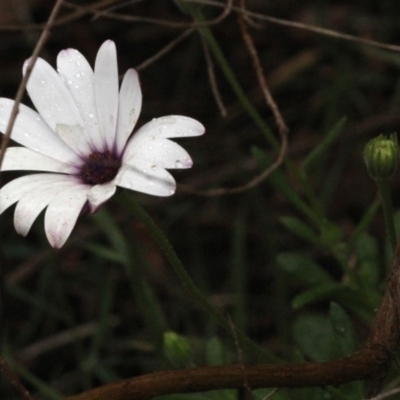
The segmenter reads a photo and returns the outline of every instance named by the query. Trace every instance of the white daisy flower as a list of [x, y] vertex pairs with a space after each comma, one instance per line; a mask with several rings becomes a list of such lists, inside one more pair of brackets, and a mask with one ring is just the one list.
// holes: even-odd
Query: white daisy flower
[[[114, 42], [107, 40], [99, 49], [93, 71], [86, 59], [76, 49], [68, 49], [60, 52], [57, 59], [57, 72], [43, 58], [37, 60], [27, 86], [27, 90], [38, 113], [22, 104], [10, 137], [24, 147], [12, 147], [7, 149], [1, 171], [22, 170], [43, 171], [44, 173], [26, 175], [9, 182], [0, 191], [0, 214], [17, 201], [14, 217], [15, 230], [24, 237], [42, 210], [47, 207], [45, 215], [45, 229], [48, 240], [53, 247], [60, 248], [68, 238], [82, 210], [93, 212], [114, 194], [117, 186], [157, 196], [168, 196], [174, 194], [176, 187], [175, 179], [165, 169], [188, 168], [192, 167], [192, 159], [184, 149], [168, 138], [186, 137], [202, 135], [205, 130], [202, 124], [192, 118], [174, 115], [154, 119], [130, 136], [141, 112], [142, 96], [137, 72], [132, 68], [126, 72], [119, 91], [116, 49]], [[0, 97], [0, 131], [5, 133], [14, 101]]]

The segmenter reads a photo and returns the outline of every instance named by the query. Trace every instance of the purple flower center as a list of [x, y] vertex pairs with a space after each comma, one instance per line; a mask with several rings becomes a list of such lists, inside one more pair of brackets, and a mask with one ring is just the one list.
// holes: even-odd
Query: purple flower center
[[101, 184], [109, 182], [114, 179], [122, 163], [120, 158], [111, 153], [107, 151], [102, 153], [100, 152], [94, 152], [84, 159], [84, 162], [81, 168], [79, 175], [83, 183], [91, 185]]

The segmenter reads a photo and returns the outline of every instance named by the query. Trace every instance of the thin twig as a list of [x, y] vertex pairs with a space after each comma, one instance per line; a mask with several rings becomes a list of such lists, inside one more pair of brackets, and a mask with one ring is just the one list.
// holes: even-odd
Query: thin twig
[[14, 104], [11, 112], [6, 131], [5, 131], [0, 150], [0, 170], [5, 155], [6, 149], [10, 141], [11, 133], [19, 111], [19, 105], [22, 99], [27, 83], [29, 79], [35, 63], [49, 36], [52, 27], [58, 13], [64, 1], [65, 0], [57, 0], [48, 19], [41, 35], [29, 60], [28, 65], [19, 87], [16, 95]]
[[4, 359], [0, 356], [0, 371], [7, 379], [10, 383], [13, 388], [21, 395], [24, 400], [33, 400], [29, 392], [24, 386], [18, 377], [8, 366]]
[[376, 396], [368, 400], [382, 400], [392, 396], [396, 394], [400, 393], [400, 388], [396, 388], [391, 390]]
[[[322, 35], [353, 42], [359, 44], [380, 48], [391, 51], [400, 52], [400, 46], [398, 45], [382, 43], [378, 41], [361, 38], [348, 34], [343, 33], [333, 30], [299, 22], [269, 16], [246, 10], [241, 10], [241, 8], [236, 6], [232, 6], [232, 11], [239, 12], [249, 17], [260, 20], [269, 22], [274, 24], [312, 32]], [[189, 2], [205, 4], [220, 7], [224, 7], [223, 3], [211, 0], [185, 0]]]
[[[52, 26], [61, 26], [78, 19], [88, 14], [93, 14], [93, 10], [96, 10], [106, 6], [112, 5], [114, 3], [120, 0], [101, 0], [97, 2], [86, 7], [80, 7], [77, 11], [73, 12], [68, 15], [60, 17], [60, 18], [53, 22]], [[17, 24], [6, 25], [4, 24], [0, 25], [0, 31], [42, 31], [45, 27], [47, 23], [20, 24], [16, 25]], [[64, 7], [68, 4], [64, 3]]]
[[164, 47], [154, 55], [135, 67], [136, 70], [139, 71], [144, 69], [155, 62], [170, 51], [184, 39], [195, 31], [195, 28], [190, 28], [192, 29], [188, 29], [181, 34], [170, 42]]
[[[258, 81], [263, 93], [266, 101], [270, 108], [273, 113], [275, 120], [277, 126], [281, 137], [282, 142], [285, 142], [289, 130], [285, 122], [277, 104], [274, 99], [267, 84], [264, 74], [262, 66], [259, 59], [258, 54], [251, 36], [248, 31], [247, 26], [242, 14], [238, 14], [238, 21], [241, 29], [242, 35], [249, 53], [252, 59], [253, 63], [254, 69], [256, 73]], [[245, 4], [244, 0], [241, 0], [241, 6], [244, 13], [245, 11]]]
[[[61, 332], [42, 340], [29, 345], [17, 354], [19, 360], [21, 360], [25, 363], [31, 361], [43, 354], [54, 350], [60, 347], [65, 346], [75, 340], [85, 338], [91, 336], [100, 329], [100, 324], [97, 322], [88, 322], [81, 325]], [[120, 324], [120, 318], [112, 315], [107, 319], [107, 328], [114, 328]]]
[[223, 102], [222, 97], [219, 91], [214, 71], [214, 67], [208, 46], [204, 39], [202, 40], [203, 50], [205, 58], [207, 65], [207, 69], [211, 90], [214, 96], [215, 100], [220, 112], [222, 117], [226, 117], [227, 113], [226, 108]]
[[[56, 4], [55, 4], [43, 31], [29, 61], [27, 69], [19, 87], [6, 129], [2, 142], [0, 152], [0, 171], [2, 162], [3, 161], [6, 149], [10, 140], [12, 130], [19, 111], [19, 105], [22, 99], [27, 83], [39, 54], [47, 40], [50, 33], [50, 30], [61, 7], [64, 0], [57, 0]], [[4, 359], [0, 356], [0, 371], [6, 376], [10, 383], [21, 395], [26, 400], [33, 400], [28, 391], [21, 382], [18, 377], [8, 366]]]
[[281, 389], [279, 388], [274, 388], [269, 394], [265, 396], [262, 400], [267, 400], [271, 398], [272, 398], [273, 395], [279, 390]]
[[288, 140], [287, 138], [289, 130], [280, 111], [278, 106], [273, 97], [269, 88], [255, 47], [252, 39], [248, 31], [246, 23], [243, 17], [245, 10], [244, 0], [241, 0], [241, 7], [242, 13], [238, 13], [238, 20], [245, 43], [253, 62], [253, 66], [258, 80], [259, 85], [264, 95], [266, 103], [270, 108], [273, 114], [281, 140], [281, 147], [276, 161], [267, 169], [261, 174], [257, 176], [244, 185], [232, 188], [221, 188], [202, 191], [187, 189], [185, 190], [199, 195], [212, 197], [226, 195], [230, 195], [244, 192], [257, 186], [270, 176], [282, 163], [287, 152], [288, 144]]
[[237, 335], [236, 329], [234, 324], [230, 316], [228, 316], [229, 323], [231, 327], [233, 338], [234, 336], [234, 343], [237, 351], [239, 364], [241, 369], [242, 369], [243, 379], [243, 388], [247, 394], [248, 394], [250, 399], [253, 399], [254, 396], [253, 396], [251, 388], [249, 384], [246, 371], [246, 367], [244, 363], [243, 351], [240, 345]]
[[[121, 2], [113, 6], [110, 6], [107, 10], [107, 11], [111, 11], [119, 9], [129, 5], [130, 6], [133, 4], [139, 3], [147, 0], [126, 0], [125, 2]], [[101, 13], [100, 11], [97, 15], [93, 16], [92, 21], [94, 21], [101, 17]], [[65, 3], [69, 5], [74, 6], [74, 4], [72, 3]]]
[[[227, 3], [223, 5], [220, 3], [217, 5], [223, 6], [223, 10], [221, 14], [214, 19], [208, 21], [200, 22], [172, 22], [168, 20], [138, 16], [129, 15], [111, 12], [106, 10], [103, 11], [91, 10], [95, 17], [102, 17], [117, 20], [128, 22], [136, 22], [147, 23], [173, 28], [194, 28], [202, 26], [207, 26], [219, 24], [221, 22], [227, 17], [233, 8], [232, 7], [233, 0], [227, 0]], [[84, 8], [73, 4], [69, 4], [68, 6], [77, 10]]]

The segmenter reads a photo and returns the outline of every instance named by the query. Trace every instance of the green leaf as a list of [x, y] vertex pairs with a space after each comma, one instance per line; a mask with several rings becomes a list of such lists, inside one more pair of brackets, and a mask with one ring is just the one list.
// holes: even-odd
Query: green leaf
[[324, 138], [322, 142], [309, 154], [303, 162], [301, 168], [304, 175], [308, 169], [320, 158], [321, 158], [326, 151], [334, 142], [338, 137], [343, 127], [346, 122], [347, 118], [343, 117], [333, 127]]
[[345, 357], [350, 355], [356, 351], [356, 345], [352, 323], [348, 315], [342, 307], [338, 304], [334, 302], [331, 302], [329, 310], [329, 315], [337, 347], [337, 357]]
[[126, 265], [129, 261], [125, 255], [120, 253], [113, 249], [105, 247], [103, 244], [91, 243], [81, 243], [81, 247], [87, 250], [95, 255], [101, 259], [102, 259], [124, 265]]
[[382, 272], [380, 267], [382, 263], [382, 259], [380, 261], [378, 245], [375, 239], [369, 235], [363, 233], [358, 239], [355, 243], [354, 247], [357, 254], [358, 260], [358, 267], [359, 275], [368, 286], [376, 287]]
[[293, 331], [294, 339], [296, 343], [305, 356], [314, 361], [321, 362], [331, 360], [334, 356], [335, 342], [332, 327], [327, 317], [319, 314], [306, 314], [298, 317], [293, 324]]
[[212, 366], [223, 365], [228, 363], [228, 356], [225, 348], [222, 342], [215, 336], [207, 341], [206, 346], [205, 352], [206, 364]]
[[165, 356], [171, 363], [173, 365], [181, 368], [190, 366], [192, 360], [193, 354], [193, 348], [192, 344], [189, 339], [183, 336], [171, 331], [164, 332], [163, 351]]
[[325, 300], [330, 300], [334, 298], [346, 297], [348, 299], [350, 294], [350, 290], [341, 283], [328, 283], [326, 284], [320, 285], [309, 290], [303, 292], [296, 296], [292, 302], [292, 306], [296, 309], [301, 308], [309, 304], [319, 302]]
[[[319, 224], [320, 218], [314, 211], [311, 207], [309, 207], [294, 189], [293, 185], [287, 178], [280, 170], [276, 170], [268, 179], [268, 183], [269, 183], [274, 187], [276, 191], [286, 198], [292, 205], [311, 220], [317, 224]], [[255, 146], [252, 148], [252, 152], [260, 169], [264, 170], [270, 166], [272, 162], [271, 158], [262, 150]]]
[[[352, 322], [345, 310], [338, 304], [334, 302], [331, 302], [329, 310], [329, 316], [335, 340], [336, 344], [336, 352], [335, 357], [345, 357], [354, 353], [357, 349], [354, 331]], [[351, 382], [340, 387], [340, 391], [342, 395], [350, 399], [363, 399], [363, 384], [359, 381]]]
[[298, 281], [310, 286], [313, 286], [323, 284], [333, 283], [331, 276], [326, 272], [324, 271], [322, 267], [308, 258], [297, 254], [287, 252], [289, 253], [280, 253], [276, 259], [279, 266], [286, 272], [291, 275], [296, 282]]
[[314, 244], [319, 244], [320, 240], [318, 235], [308, 225], [301, 221], [297, 218], [293, 217], [281, 217], [280, 222], [291, 232], [303, 239]]
[[325, 220], [320, 226], [321, 232], [319, 240], [322, 246], [325, 247], [329, 248], [329, 249], [338, 244], [343, 237], [343, 231], [335, 224], [329, 221]]

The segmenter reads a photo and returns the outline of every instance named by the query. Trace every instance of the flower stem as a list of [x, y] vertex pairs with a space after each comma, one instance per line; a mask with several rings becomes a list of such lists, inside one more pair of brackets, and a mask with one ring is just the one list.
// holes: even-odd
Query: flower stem
[[[198, 305], [216, 322], [229, 334], [236, 336], [240, 344], [254, 356], [265, 361], [280, 361], [277, 357], [273, 355], [266, 349], [260, 346], [252, 340], [245, 334], [236, 327], [232, 328], [232, 323], [213, 305], [195, 284], [189, 275], [175, 251], [166, 237], [160, 229], [151, 218], [137, 202], [124, 190], [120, 198], [125, 206], [127, 206], [137, 219], [141, 221], [150, 232], [152, 236], [170, 263], [175, 273], [179, 279], [182, 285], [184, 290], [194, 302]], [[235, 332], [231, 331], [235, 328]]]
[[389, 181], [388, 179], [383, 179], [381, 180], [376, 180], [377, 185], [380, 193], [381, 201], [383, 210], [387, 234], [389, 239], [392, 251], [394, 252], [396, 247], [396, 236], [397, 238], [394, 221], [393, 211]]

